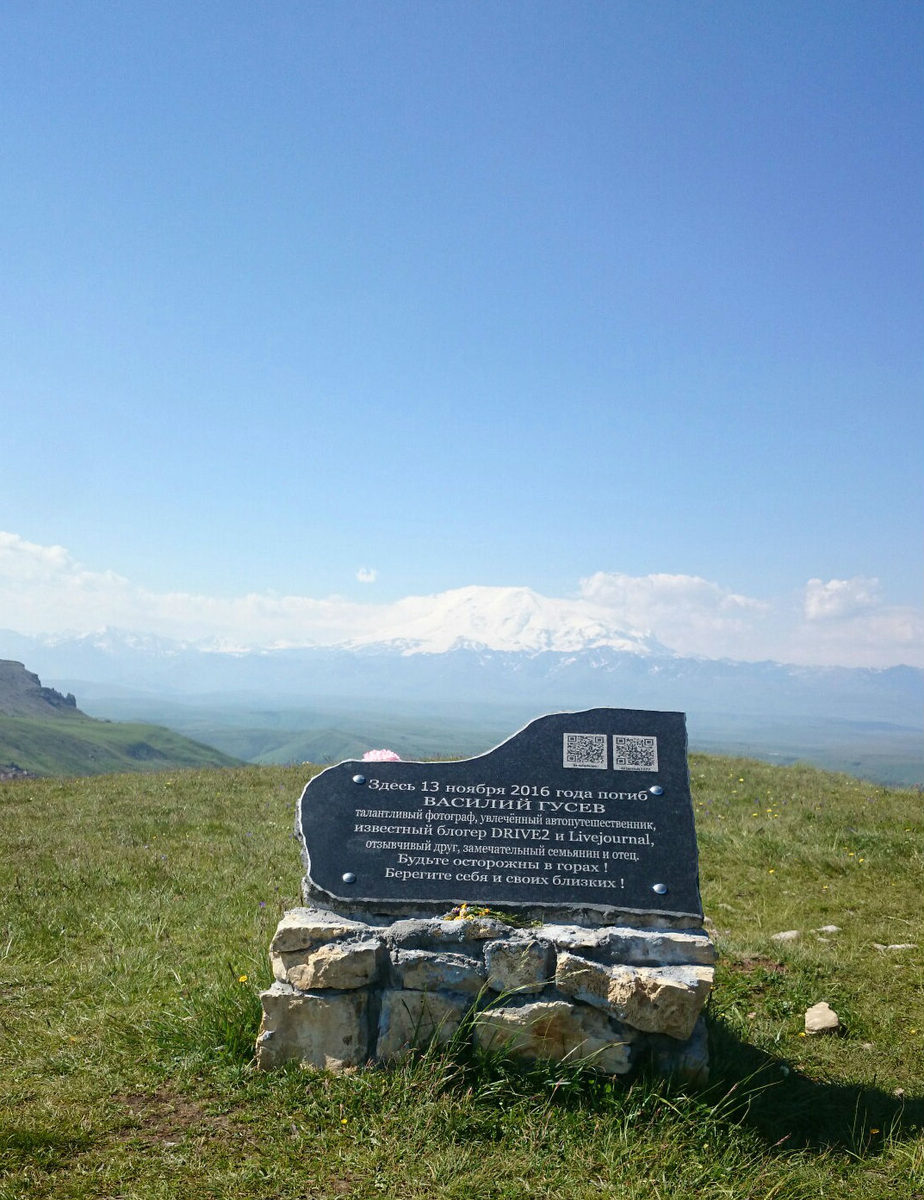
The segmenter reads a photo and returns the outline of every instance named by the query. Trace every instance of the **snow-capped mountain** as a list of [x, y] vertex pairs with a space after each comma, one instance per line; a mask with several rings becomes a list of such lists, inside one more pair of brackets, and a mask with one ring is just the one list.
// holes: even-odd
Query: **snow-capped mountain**
[[395, 649], [404, 654], [441, 654], [458, 649], [485, 650], [508, 653], [578, 653], [601, 647], [644, 656], [671, 654], [669, 650], [648, 634], [616, 625], [609, 610], [585, 600], [552, 599], [525, 587], [497, 587], [471, 586], [447, 591], [435, 596], [411, 596], [396, 603], [387, 627], [340, 644], [349, 650], [376, 645]]
[[261, 703], [287, 701], [472, 706], [525, 705], [535, 712], [601, 706], [677, 709], [684, 711], [890, 722], [916, 727], [924, 704], [924, 671], [905, 667], [882, 669], [823, 668], [683, 657], [640, 630], [619, 628], [608, 611], [584, 599], [550, 599], [524, 587], [464, 587], [433, 596], [411, 597], [389, 607], [385, 621], [362, 636], [332, 645], [249, 649], [214, 641], [193, 643], [113, 629], [77, 636], [28, 637], [0, 630], [0, 657], [16, 660], [79, 697], [131, 690], [166, 697], [210, 696], [217, 700], [235, 696]]
[[[819, 745], [838, 748], [818, 761], [907, 782], [924, 780], [918, 733], [924, 701], [924, 671], [906, 666], [883, 669], [821, 667], [684, 657], [641, 630], [619, 627], [609, 611], [585, 599], [550, 599], [523, 587], [466, 587], [431, 596], [411, 597], [388, 607], [363, 635], [336, 644], [249, 648], [226, 640], [191, 642], [108, 628], [88, 635], [31, 637], [0, 630], [0, 658], [21, 662], [56, 688], [96, 704], [95, 715], [127, 719], [155, 719], [206, 742], [211, 712], [248, 712], [259, 727], [254, 745], [264, 746], [266, 725], [284, 721], [278, 710], [311, 707], [332, 725], [309, 746], [283, 722], [275, 761], [354, 753], [362, 738], [344, 733], [376, 712], [387, 719], [389, 731], [405, 730], [409, 746], [425, 725], [430, 746], [458, 747], [459, 730], [475, 721], [505, 737], [514, 726], [541, 713], [603, 706], [686, 711], [693, 731], [715, 748], [747, 753], [760, 746], [772, 756], [820, 754]], [[247, 729], [239, 742], [225, 742], [220, 720], [213, 745], [244, 758], [253, 752]], [[201, 714], [184, 726], [182, 713]]]
[[[111, 630], [75, 638], [37, 638], [0, 631], [0, 657], [21, 661], [57, 686], [78, 696], [114, 694], [128, 690], [166, 697], [244, 698], [260, 704], [297, 701], [466, 706], [521, 705], [535, 712], [603, 706], [684, 710], [690, 713], [720, 713], [891, 722], [918, 728], [924, 700], [924, 671], [914, 668], [826, 668], [691, 658], [674, 654], [649, 639], [576, 619], [571, 629], [555, 630], [547, 624], [548, 610], [525, 594], [510, 615], [500, 606], [493, 619], [470, 608], [466, 636], [457, 627], [442, 637], [428, 614], [409, 613], [403, 640], [390, 628], [383, 642], [370, 639], [335, 646], [231, 651]], [[465, 590], [455, 601], [466, 612]]]

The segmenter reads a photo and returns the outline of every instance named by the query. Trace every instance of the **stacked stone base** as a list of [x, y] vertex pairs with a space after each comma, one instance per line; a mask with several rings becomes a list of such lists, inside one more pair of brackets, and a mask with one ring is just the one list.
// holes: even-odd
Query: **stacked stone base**
[[396, 1060], [416, 1049], [464, 1035], [486, 1050], [500, 1050], [527, 1059], [564, 1061], [614, 1075], [625, 1074], [646, 1058], [660, 1071], [700, 1083], [708, 1076], [708, 1045], [701, 1012], [713, 984], [714, 945], [703, 930], [606, 925], [595, 927], [549, 923], [521, 930], [489, 917], [404, 919], [376, 925], [318, 908], [297, 908], [285, 914], [269, 948], [275, 982], [262, 996], [263, 1019], [257, 1043], [257, 1065], [265, 1070], [293, 1060], [318, 1068], [340, 1071], [370, 1062]]

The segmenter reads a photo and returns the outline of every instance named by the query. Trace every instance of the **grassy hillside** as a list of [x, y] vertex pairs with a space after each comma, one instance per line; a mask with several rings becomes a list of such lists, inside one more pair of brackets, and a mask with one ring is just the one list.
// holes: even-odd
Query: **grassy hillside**
[[14, 764], [22, 770], [42, 775], [93, 775], [105, 773], [146, 771], [185, 767], [232, 766], [237, 760], [212, 747], [203, 745], [165, 728], [154, 725], [114, 723], [94, 720], [78, 712], [64, 717], [39, 718], [0, 716], [0, 764]]
[[[711, 1086], [699, 1091], [643, 1077], [613, 1084], [555, 1068], [519, 1073], [505, 1063], [431, 1054], [416, 1064], [334, 1077], [295, 1068], [259, 1075], [249, 1065], [258, 1019], [257, 991], [270, 981], [265, 949], [279, 915], [297, 900], [300, 868], [291, 830], [294, 805], [309, 769], [272, 767], [0, 782], [0, 1200], [164, 1200], [327, 1200], [335, 1197], [467, 1200], [610, 1197], [614, 1200], [907, 1200], [924, 1195], [924, 963], [920, 909], [923, 828], [920, 793], [893, 791], [814, 771], [694, 755], [691, 761], [705, 908], [716, 922], [721, 964], [709, 1016], [714, 1066]], [[834, 1006], [846, 1027], [843, 1038], [801, 1037], [804, 1008], [822, 998]], [[778, 944], [774, 932], [800, 929], [799, 940]]]
[[[270, 765], [310, 762], [328, 763], [359, 756], [373, 746], [388, 746], [407, 759], [424, 759], [449, 754], [460, 757], [479, 754], [501, 742], [540, 713], [535, 708], [484, 704], [412, 706], [365, 700], [346, 706], [341, 699], [311, 706], [275, 707], [253, 701], [200, 697], [186, 702], [151, 696], [107, 697], [72, 679], [61, 686], [91, 689], [82, 706], [95, 717], [154, 722], [244, 761]], [[920, 729], [859, 720], [825, 720], [794, 716], [784, 719], [697, 710], [688, 714], [690, 745], [700, 752], [764, 759], [778, 766], [804, 762], [899, 788], [924, 784], [924, 745]]]
[[381, 707], [343, 706], [342, 702], [312, 707], [274, 708], [224, 704], [185, 704], [157, 699], [94, 698], [87, 703], [88, 710], [96, 715], [122, 719], [130, 716], [152, 720], [243, 760], [263, 765], [285, 765], [304, 762], [333, 763], [361, 755], [372, 746], [388, 746], [407, 759], [425, 759], [448, 754], [461, 757], [485, 752], [537, 714], [533, 712], [472, 717], [462, 709], [446, 714], [438, 711], [425, 714]]
[[0, 660], [0, 777], [25, 773], [63, 776], [207, 766], [234, 766], [239, 760], [211, 747], [191, 741], [186, 737], [153, 724], [137, 723], [122, 724], [93, 719], [77, 708], [75, 697], [41, 685], [40, 678], [16, 660]]

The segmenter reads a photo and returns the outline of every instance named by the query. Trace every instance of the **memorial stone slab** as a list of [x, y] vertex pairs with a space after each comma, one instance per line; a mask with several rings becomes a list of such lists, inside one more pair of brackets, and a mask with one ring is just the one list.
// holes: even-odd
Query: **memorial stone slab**
[[298, 825], [306, 868], [305, 898], [326, 907], [395, 912], [400, 905], [434, 912], [464, 903], [501, 909], [544, 910], [550, 919], [577, 908], [658, 914], [701, 921], [696, 842], [688, 770], [685, 720], [683, 713], [600, 708], [540, 717], [491, 752], [458, 762], [345, 762], [324, 771], [308, 783], [298, 805]]

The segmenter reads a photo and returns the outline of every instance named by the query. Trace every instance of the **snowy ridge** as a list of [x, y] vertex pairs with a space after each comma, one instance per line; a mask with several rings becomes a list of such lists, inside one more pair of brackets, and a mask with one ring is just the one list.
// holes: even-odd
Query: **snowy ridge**
[[408, 597], [394, 606], [394, 616], [388, 626], [339, 644], [349, 651], [378, 645], [404, 655], [445, 653], [456, 650], [486, 649], [503, 652], [537, 652], [575, 653], [602, 647], [647, 657], [672, 653], [651, 636], [615, 625], [609, 611], [588, 601], [547, 598], [526, 587], [469, 586], [434, 595]]

